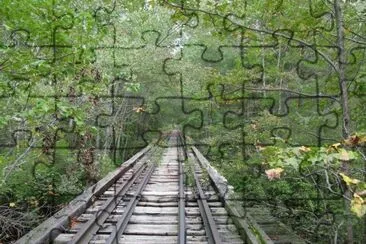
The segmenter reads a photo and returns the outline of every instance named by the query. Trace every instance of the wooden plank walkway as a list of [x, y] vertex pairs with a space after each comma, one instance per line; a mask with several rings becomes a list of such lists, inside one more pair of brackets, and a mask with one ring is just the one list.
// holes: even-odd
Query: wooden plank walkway
[[117, 243], [135, 244], [140, 243], [154, 244], [169, 243], [193, 243], [197, 244], [210, 243], [305, 243], [281, 223], [263, 211], [259, 214], [258, 209], [243, 209], [241, 202], [232, 198], [235, 194], [225, 178], [218, 173], [195, 147], [189, 148], [184, 154], [179, 133], [175, 132], [168, 138], [168, 146], [159, 158], [158, 147], [149, 146], [124, 163], [121, 168], [110, 174], [72, 202], [65, 208], [20, 239], [17, 243], [52, 243], [56, 244], [73, 243], [92, 243], [96, 244]]

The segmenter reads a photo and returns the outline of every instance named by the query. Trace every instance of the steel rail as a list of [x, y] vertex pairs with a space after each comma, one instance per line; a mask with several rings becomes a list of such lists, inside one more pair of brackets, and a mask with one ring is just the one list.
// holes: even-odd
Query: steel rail
[[88, 243], [93, 237], [100, 227], [106, 220], [119, 203], [122, 198], [142, 173], [147, 166], [144, 162], [137, 170], [133, 176], [126, 182], [120, 186], [116, 190], [116, 194], [114, 197], [110, 197], [103, 206], [101, 210], [95, 213], [87, 222], [83, 224], [81, 228], [78, 232], [68, 244], [84, 243]]
[[106, 240], [105, 244], [115, 244], [119, 243], [118, 240], [119, 236], [121, 236], [125, 230], [131, 217], [133, 213], [133, 211], [139, 200], [142, 192], [149, 180], [157, 164], [153, 163], [147, 170], [147, 172], [143, 179], [140, 183], [135, 193], [130, 200], [124, 211], [123, 215], [122, 216], [118, 221], [114, 229], [107, 240]]
[[195, 146], [192, 146], [192, 149], [200, 167], [206, 171], [214, 188], [219, 195], [221, 200], [224, 204], [225, 208], [229, 213], [238, 229], [242, 230], [240, 234], [245, 243], [252, 244], [264, 243], [267, 244], [272, 244], [274, 243], [271, 239], [256, 222], [252, 216], [243, 208], [242, 204], [236, 199], [232, 199], [228, 198], [233, 192], [225, 178], [218, 173], [210, 164], [209, 162]]
[[198, 198], [197, 200], [201, 215], [204, 225], [208, 239], [208, 243], [216, 244], [220, 244], [221, 242], [217, 226], [213, 218], [212, 213], [210, 209], [208, 204], [207, 199], [202, 189], [200, 181], [193, 165], [193, 174], [195, 181], [195, 186], [198, 194]]
[[178, 205], [179, 213], [178, 219], [179, 217], [179, 222], [178, 243], [181, 244], [185, 244], [186, 242], [186, 232], [185, 227], [186, 229], [185, 214], [185, 203], [184, 182], [184, 176], [183, 163], [180, 158], [181, 152], [181, 148], [178, 143], [179, 137], [177, 137], [177, 158], [179, 166], [179, 201]]
[[94, 185], [85, 190], [84, 192], [73, 200], [65, 207], [55, 214], [43, 222], [31, 231], [15, 242], [18, 244], [31, 243], [38, 244], [51, 243], [56, 238], [58, 234], [63, 233], [66, 228], [70, 225], [70, 220], [75, 217], [83, 213], [92, 203], [94, 198], [99, 196], [107, 189], [118, 179], [134, 166], [133, 165], [149, 151], [150, 151], [153, 146], [149, 145], [137, 153], [132, 157], [123, 163], [120, 168], [110, 173]]

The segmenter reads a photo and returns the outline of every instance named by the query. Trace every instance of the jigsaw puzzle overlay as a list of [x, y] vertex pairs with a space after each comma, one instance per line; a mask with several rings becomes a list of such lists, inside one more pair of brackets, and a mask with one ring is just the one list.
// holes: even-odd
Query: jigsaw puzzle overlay
[[[263, 148], [285, 144], [289, 147], [317, 147], [338, 142], [342, 137], [342, 92], [336, 80], [340, 65], [346, 65], [344, 77], [349, 83], [350, 96], [362, 100], [366, 95], [362, 78], [363, 42], [355, 43], [350, 40], [344, 41], [350, 48], [346, 51], [344, 63], [336, 63], [342, 50], [333, 41], [336, 32], [336, 16], [323, 1], [309, 0], [298, 13], [288, 12], [297, 1], [222, 1], [201, 1], [146, 1], [130, 4], [126, 1], [96, 1], [85, 10], [72, 1], [57, 1], [42, 5], [34, 14], [45, 20], [32, 26], [23, 26], [21, 21], [10, 20], [13, 26], [1, 26], [0, 61], [0, 104], [16, 104], [17, 111], [7, 111], [6, 107], [0, 109], [4, 116], [2, 126], [12, 133], [0, 135], [0, 151], [6, 160], [14, 160], [2, 172], [4, 181], [11, 177], [15, 170], [27, 163], [28, 175], [44, 183], [44, 172], [70, 172], [82, 168], [89, 186], [101, 176], [95, 174], [97, 167], [119, 166], [122, 161], [153, 142], [164, 148], [162, 137], [170, 130], [178, 127], [182, 130], [185, 146], [194, 145], [223, 172], [239, 167], [252, 175], [241, 179], [243, 185], [254, 179], [265, 178], [264, 168], [259, 164], [252, 164], [250, 158]], [[271, 189], [265, 189], [262, 195], [253, 196], [250, 188], [244, 190], [243, 198], [249, 206], [266, 201], [276, 201], [271, 207], [274, 214], [282, 207], [294, 208], [305, 205], [312, 201], [315, 217], [308, 221], [322, 221], [313, 233], [324, 231], [335, 220], [330, 205], [342, 200], [342, 188], [327, 189], [329, 185], [318, 172], [302, 173], [298, 179], [288, 179], [288, 185], [316, 182], [316, 193], [303, 196], [295, 188], [283, 190], [283, 201], [278, 201], [278, 196], [271, 195]], [[83, 186], [65, 190], [71, 197], [79, 195], [83, 190]], [[161, 19], [154, 11], [161, 11], [171, 18]], [[287, 219], [296, 219], [297, 214], [289, 211]], [[21, 65], [23, 60], [29, 60], [27, 67]], [[67, 157], [67, 166], [59, 162]], [[56, 183], [51, 181], [49, 185], [56, 188]], [[293, 23], [288, 23], [288, 18], [294, 18]], [[266, 9], [261, 17], [260, 9]], [[100, 163], [108, 157], [108, 163]], [[79, 15], [81, 11], [88, 14]], [[128, 12], [129, 7], [135, 10]]]

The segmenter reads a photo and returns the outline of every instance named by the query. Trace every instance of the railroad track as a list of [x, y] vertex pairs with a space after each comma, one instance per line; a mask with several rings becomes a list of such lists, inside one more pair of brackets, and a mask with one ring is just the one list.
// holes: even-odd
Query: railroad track
[[73, 243], [113, 244], [118, 243], [134, 244], [139, 243], [153, 244], [170, 243], [230, 243], [234, 244], [243, 243], [275, 243], [262, 231], [253, 231], [253, 224], [244, 219], [242, 211], [236, 202], [230, 201], [228, 197], [232, 191], [226, 180], [215, 171], [195, 147], [184, 150], [182, 146], [179, 132], [175, 132], [167, 139], [168, 147], [164, 149], [157, 147], [149, 146], [124, 163], [120, 169], [112, 173], [84, 194], [73, 201], [70, 205], [42, 224], [21, 239], [16, 243], [52, 243], [56, 244]]

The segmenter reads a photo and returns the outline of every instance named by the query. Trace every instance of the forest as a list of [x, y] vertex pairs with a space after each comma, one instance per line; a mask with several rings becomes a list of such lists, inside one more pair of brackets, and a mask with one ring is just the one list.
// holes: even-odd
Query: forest
[[262, 204], [309, 243], [366, 243], [366, 3], [360, 0], [167, 0], [0, 0], [0, 243], [11, 243], [52, 215], [81, 193], [149, 144], [164, 146], [160, 139], [176, 128], [183, 133], [185, 144], [197, 146], [234, 187], [246, 206]]

